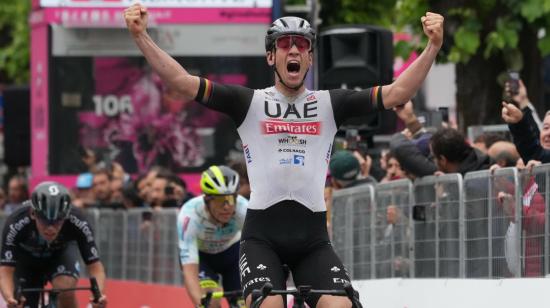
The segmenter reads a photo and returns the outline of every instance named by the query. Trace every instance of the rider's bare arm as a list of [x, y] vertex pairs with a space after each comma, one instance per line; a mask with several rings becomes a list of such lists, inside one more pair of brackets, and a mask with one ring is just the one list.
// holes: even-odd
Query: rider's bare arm
[[388, 109], [405, 103], [410, 100], [420, 87], [425, 79], [443, 43], [443, 25], [444, 17], [435, 13], [427, 12], [425, 16], [422, 16], [421, 20], [424, 32], [428, 37], [429, 41], [426, 47], [419, 57], [391, 84], [382, 87], [382, 96], [385, 108]]
[[195, 306], [200, 304], [201, 302], [202, 293], [200, 285], [199, 276], [199, 268], [198, 264], [182, 264], [182, 269], [184, 281], [184, 285], [192, 301]]
[[191, 100], [196, 97], [199, 87], [199, 78], [191, 75], [174, 59], [159, 47], [151, 38], [146, 31], [147, 26], [148, 14], [147, 9], [139, 3], [135, 3], [124, 11], [124, 17], [128, 28], [135, 42], [153, 69], [171, 89], [178, 92]]
[[9, 266], [0, 266], [0, 290], [2, 295], [4, 299], [8, 303], [14, 299], [14, 294], [15, 288], [13, 278], [14, 280], [15, 267]]

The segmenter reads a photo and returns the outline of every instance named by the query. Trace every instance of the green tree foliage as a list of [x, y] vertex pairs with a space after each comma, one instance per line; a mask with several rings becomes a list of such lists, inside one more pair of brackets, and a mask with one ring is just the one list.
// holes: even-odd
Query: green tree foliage
[[427, 11], [437, 12], [445, 16], [445, 42], [438, 58], [440, 62], [452, 62], [457, 64], [457, 98], [460, 124], [464, 126], [475, 124], [501, 123], [499, 116], [499, 105], [506, 69], [521, 70], [522, 78], [527, 85], [530, 98], [541, 111], [549, 108], [543, 104], [542, 71], [542, 57], [550, 54], [550, 0], [380, 0], [376, 1], [364, 0], [320, 0], [322, 7], [321, 15], [323, 26], [350, 23], [360, 23], [380, 25], [395, 31], [408, 31], [416, 34], [419, 39], [408, 42], [400, 42], [394, 47], [397, 55], [405, 56], [413, 49], [422, 50], [426, 42], [421, 28], [420, 17]]
[[29, 50], [30, 40], [28, 20], [31, 0], [2, 0], [0, 7], [0, 82], [9, 83], [28, 83], [30, 74], [29, 69]]

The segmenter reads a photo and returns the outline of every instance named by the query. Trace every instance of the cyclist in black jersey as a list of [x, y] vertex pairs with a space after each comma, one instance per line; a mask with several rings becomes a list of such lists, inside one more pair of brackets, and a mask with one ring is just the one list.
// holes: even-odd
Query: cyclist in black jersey
[[[9, 308], [22, 307], [29, 307], [34, 308], [38, 306], [39, 297], [38, 293], [23, 294], [23, 303], [19, 303], [14, 293], [16, 285], [23, 279], [21, 288], [42, 288], [48, 281], [52, 283], [53, 288], [71, 288], [76, 286], [79, 275], [79, 265], [78, 250], [86, 264], [89, 275], [96, 278], [100, 290], [103, 295], [105, 276], [104, 268], [100, 260], [91, 227], [80, 211], [72, 207], [68, 190], [63, 185], [53, 182], [43, 182], [34, 189], [30, 199], [8, 217], [3, 229], [0, 256], [0, 291]], [[74, 291], [61, 292], [58, 297], [58, 307], [77, 307], [76, 297]], [[94, 308], [106, 306], [106, 296], [102, 295], [97, 303], [91, 303]]]
[[[339, 125], [348, 118], [366, 115], [382, 108], [388, 109], [406, 103], [421, 86], [443, 42], [443, 16], [429, 12], [420, 18], [424, 31], [429, 39], [427, 46], [417, 59], [390, 85], [374, 87], [359, 91], [342, 89], [323, 91], [308, 90], [304, 85], [305, 76], [313, 62], [313, 53], [316, 37], [315, 33], [306, 20], [295, 17], [284, 17], [273, 22], [265, 37], [266, 61], [273, 69], [275, 85], [265, 89], [255, 90], [239, 86], [219, 84], [190, 74], [174, 59], [156, 45], [147, 32], [148, 10], [140, 4], [134, 4], [125, 10], [124, 17], [129, 31], [137, 45], [153, 69], [171, 89], [208, 107], [226, 114], [233, 119], [242, 141], [251, 189], [251, 194], [241, 238], [239, 263], [243, 293], [250, 305], [251, 292], [269, 281], [276, 290], [285, 288], [283, 264], [288, 265], [296, 285], [309, 285], [316, 289], [341, 289], [350, 279], [330, 243], [326, 227], [326, 207], [324, 201], [324, 185], [334, 137]], [[324, 295], [311, 297], [307, 300], [310, 307], [351, 307], [351, 302], [347, 298]], [[262, 307], [283, 307], [282, 296], [272, 296], [263, 301]]]

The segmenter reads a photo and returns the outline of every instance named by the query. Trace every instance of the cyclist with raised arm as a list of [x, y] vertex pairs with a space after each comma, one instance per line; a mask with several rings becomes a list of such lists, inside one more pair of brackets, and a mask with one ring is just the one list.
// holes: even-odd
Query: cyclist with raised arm
[[[87, 266], [88, 274], [97, 279], [100, 291], [104, 294], [105, 271], [99, 256], [91, 226], [80, 211], [72, 206], [68, 190], [62, 185], [55, 182], [43, 182], [34, 189], [31, 195], [31, 199], [8, 217], [3, 229], [0, 256], [0, 291], [9, 308], [22, 307], [38, 308], [39, 293], [22, 294], [24, 299], [15, 298], [16, 285], [24, 278], [21, 288], [43, 288], [46, 283], [50, 281], [54, 289], [74, 288], [80, 275], [78, 251]], [[68, 291], [59, 293], [58, 300], [58, 308], [78, 307], [74, 291]], [[92, 302], [92, 307], [106, 307], [106, 296], [102, 295], [97, 304]]]
[[[306, 20], [295, 17], [284, 17], [275, 21], [268, 30], [265, 38], [266, 58], [274, 73], [275, 85], [265, 89], [255, 90], [240, 86], [224, 85], [190, 74], [175, 60], [156, 45], [147, 32], [148, 10], [143, 6], [135, 3], [124, 11], [127, 26], [135, 42], [153, 69], [171, 89], [208, 107], [229, 115], [235, 123], [242, 141], [252, 193], [242, 234], [240, 258], [241, 282], [244, 294], [249, 304], [251, 290], [259, 288], [267, 281], [276, 289], [283, 289], [285, 283], [282, 264], [288, 264], [296, 285], [309, 285], [316, 289], [341, 289], [349, 277], [331, 245], [326, 228], [326, 209], [323, 192], [333, 139], [339, 125], [349, 118], [370, 114], [379, 109], [387, 109], [406, 103], [421, 86], [443, 42], [443, 16], [429, 12], [420, 18], [425, 32], [429, 39], [427, 46], [417, 59], [391, 84], [358, 91], [341, 89], [324, 91], [313, 91], [305, 88], [304, 81], [306, 74], [313, 62], [313, 51], [317, 35]], [[351, 307], [348, 298], [324, 295], [309, 297], [308, 304], [312, 307]], [[266, 298], [261, 307], [281, 307], [284, 299], [280, 296]]]
[[[184, 277], [184, 285], [194, 305], [200, 307], [202, 298], [207, 291], [219, 291], [220, 289], [217, 284], [221, 278], [224, 291], [240, 291], [239, 256], [239, 243], [242, 229], [247, 209], [248, 201], [237, 193], [239, 182], [239, 176], [237, 172], [225, 166], [211, 166], [201, 174], [200, 186], [203, 194], [188, 201], [182, 206], [177, 219], [177, 226], [179, 241], [180, 260]], [[229, 299], [232, 304], [236, 304], [240, 296]], [[210, 307], [219, 307], [219, 301], [212, 301]]]

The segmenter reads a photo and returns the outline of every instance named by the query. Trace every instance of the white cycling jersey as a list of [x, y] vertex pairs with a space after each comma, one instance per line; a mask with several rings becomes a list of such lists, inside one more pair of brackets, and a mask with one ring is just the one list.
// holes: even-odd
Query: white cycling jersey
[[254, 209], [264, 209], [278, 202], [285, 200], [295, 200], [314, 211], [322, 211], [326, 210], [323, 191], [333, 140], [337, 130], [328, 91], [305, 91], [297, 97], [290, 99], [282, 95], [274, 87], [263, 90], [255, 90], [246, 118], [238, 128], [239, 134], [243, 142], [243, 147], [248, 168], [249, 179], [252, 189], [249, 208]]
[[225, 250], [235, 243], [240, 240], [241, 233], [247, 208], [248, 201], [243, 196], [238, 196], [234, 216], [228, 223], [222, 226], [218, 226], [209, 220], [209, 213], [204, 202], [203, 195], [191, 199], [184, 204], [180, 210], [177, 220], [177, 227], [179, 242], [179, 248], [181, 264], [199, 264], [199, 251], [206, 253], [213, 254], [219, 253]]
[[249, 208], [260, 210], [265, 209], [283, 200], [294, 200], [315, 212], [326, 211], [323, 192], [333, 141], [339, 125], [348, 118], [375, 114], [377, 106], [383, 109], [380, 87], [371, 88], [361, 91], [340, 89], [323, 91], [311, 91], [307, 89], [296, 97], [285, 97], [274, 87], [258, 90], [252, 90], [244, 87], [215, 84], [206, 79], [201, 79], [198, 93], [196, 100], [208, 107], [225, 113], [232, 117], [237, 125], [239, 134], [243, 143], [243, 149], [248, 171], [251, 193]]

